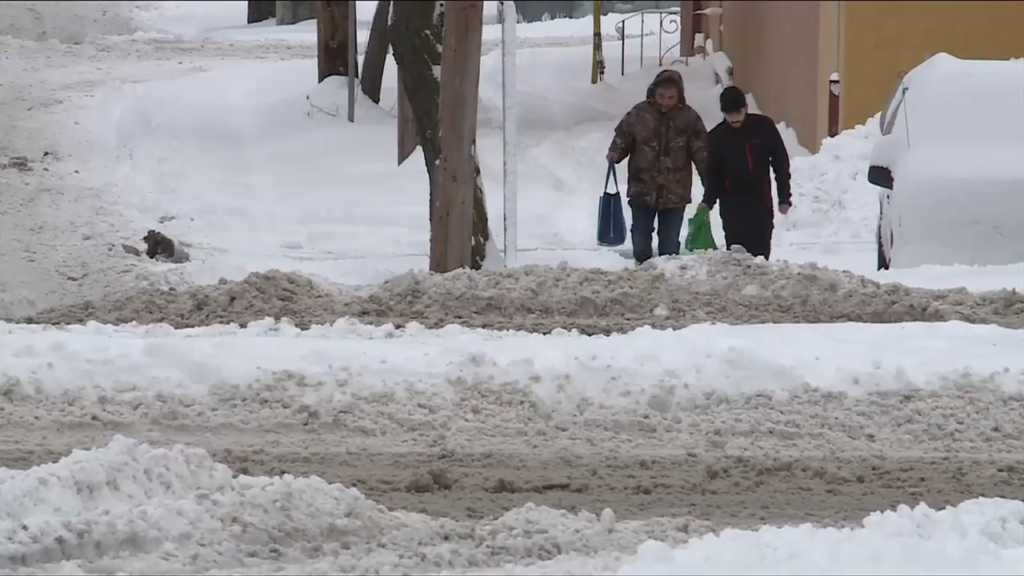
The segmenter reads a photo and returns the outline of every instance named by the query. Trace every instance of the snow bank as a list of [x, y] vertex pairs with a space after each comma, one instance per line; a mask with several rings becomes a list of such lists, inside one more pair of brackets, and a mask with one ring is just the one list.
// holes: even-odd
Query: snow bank
[[642, 327], [675, 328], [708, 321], [733, 324], [774, 323], [889, 322], [960, 320], [975, 323], [992, 323], [1015, 328], [1024, 327], [1024, 295], [1012, 291], [972, 294], [962, 289], [937, 291], [911, 288], [896, 284], [882, 284], [845, 272], [836, 272], [813, 265], [775, 264], [740, 254], [721, 252], [660, 259], [635, 270], [613, 271], [559, 267], [533, 267], [495, 272], [460, 271], [445, 275], [406, 273], [364, 293], [338, 293], [301, 276], [276, 272], [252, 274], [240, 282], [223, 281], [215, 285], [168, 291], [146, 291], [112, 299], [50, 309], [23, 320], [33, 323], [78, 324], [93, 320], [105, 323], [166, 323], [179, 328], [287, 317], [300, 326], [330, 323], [347, 316], [378, 323], [418, 322], [432, 328], [455, 324], [471, 327], [547, 332], [560, 328], [600, 334], [619, 333]]
[[0, 3], [0, 34], [23, 40], [45, 41], [50, 40], [72, 44], [82, 43], [91, 35], [128, 35], [137, 31], [132, 16], [130, 2], [19, 1]]
[[[976, 499], [947, 510], [936, 511], [922, 505], [912, 508], [901, 506], [896, 510], [871, 514], [860, 528], [843, 530], [815, 528], [809, 525], [781, 528], [767, 527], [756, 532], [728, 530], [717, 536], [706, 536], [675, 550], [661, 543], [649, 542], [641, 547], [635, 560], [628, 562], [617, 572], [621, 575], [729, 574], [751, 574], [773, 572], [782, 563], [787, 574], [853, 574], [876, 573], [913, 575], [922, 574], [1014, 574], [1024, 567], [1024, 501]], [[972, 550], [971, 557], [942, 554], [940, 550]], [[882, 534], [891, 535], [892, 540], [878, 538]]]
[[[316, 27], [314, 19], [291, 25], [277, 26], [274, 19], [247, 25], [247, 8], [244, 2], [218, 0], [199, 2], [161, 1], [135, 2], [132, 14], [137, 26], [144, 31], [186, 38], [196, 38], [237, 41], [304, 43], [313, 44], [316, 40]], [[593, 20], [589, 17], [575, 19], [563, 18], [540, 22], [521, 23], [516, 27], [521, 46], [560, 44], [565, 45], [589, 44], [593, 35]], [[647, 18], [642, 26], [638, 18], [626, 23], [625, 38], [630, 39], [649, 36], [644, 45], [649, 54], [658, 52], [657, 43], [658, 22], [655, 18]], [[483, 36], [486, 50], [495, 46], [501, 35], [496, 0], [485, 0]], [[357, 0], [357, 42], [365, 43], [377, 4], [376, 0]], [[610, 43], [619, 39], [614, 26], [629, 14], [610, 14], [602, 17], [603, 38]], [[639, 47], [629, 47], [634, 53], [638, 53]]]
[[[608, 337], [588, 337], [559, 330], [550, 335], [449, 328], [434, 332], [414, 324], [403, 329], [365, 326], [347, 320], [302, 331], [289, 324], [265, 320], [242, 329], [225, 326], [175, 331], [168, 326], [112, 327], [95, 324], [63, 330], [1, 323], [3, 375], [37, 392], [56, 395], [72, 391], [145, 393], [168, 392], [203, 394], [221, 385], [254, 386], [274, 381], [275, 375], [297, 370], [321, 386], [293, 392], [308, 402], [331, 401], [356, 393], [428, 389], [444, 392], [457, 382], [530, 382], [541, 397], [572, 410], [578, 395], [608, 404], [643, 405], [667, 383], [692, 393], [716, 392], [733, 394], [800, 389], [807, 381], [822, 389], [856, 393], [909, 386], [937, 386], [970, 372], [1011, 393], [1024, 393], [1024, 357], [1020, 357], [1020, 332], [1001, 328], [956, 323], [887, 325], [769, 325], [742, 327], [699, 325], [676, 331], [641, 330]], [[342, 389], [330, 384], [341, 376], [348, 383]], [[57, 354], [63, 359], [58, 365], [50, 362]]]
[[817, 154], [794, 158], [791, 163], [794, 209], [785, 217], [776, 217], [776, 230], [791, 234], [803, 241], [836, 241], [873, 240], [878, 216], [878, 197], [876, 189], [867, 182], [867, 173], [872, 146], [881, 138], [877, 115], [864, 124], [842, 132], [836, 136], [824, 140]]
[[185, 1], [161, 1], [142, 1], [132, 2], [132, 16], [141, 30], [152, 32], [190, 37], [203, 37], [212, 31], [226, 28], [235, 29], [245, 27], [247, 23], [248, 3], [234, 0], [208, 0], [203, 2]]
[[[570, 514], [528, 504], [491, 521], [459, 522], [384, 509], [353, 489], [317, 478], [237, 476], [203, 450], [187, 447], [157, 448], [118, 436], [103, 448], [73, 453], [57, 462], [22, 471], [0, 468], [0, 568], [27, 567], [50, 573], [124, 572], [257, 573], [337, 573], [644, 574], [785, 572], [803, 574], [844, 574], [872, 572], [898, 574], [1019, 574], [1024, 546], [1024, 501], [977, 499], [940, 511], [921, 506], [871, 514], [856, 528], [767, 527], [757, 531], [728, 530], [719, 535], [702, 536], [698, 520], [664, 543], [643, 541], [636, 522], [616, 521], [614, 512]], [[631, 559], [611, 550], [630, 548], [637, 554]], [[513, 566], [531, 557], [535, 565]]]
[[[646, 90], [659, 68], [630, 69], [622, 76], [617, 66], [607, 71], [604, 82], [594, 85], [590, 83], [589, 72], [592, 51], [590, 46], [569, 47], [542, 47], [520, 50], [516, 58], [519, 113], [522, 126], [528, 130], [567, 130], [593, 123], [611, 123], [611, 126], [592, 126], [592, 130], [610, 131], [630, 108], [645, 97]], [[719, 108], [715, 61], [692, 58], [689, 65], [666, 63], [666, 67], [679, 71], [684, 79], [687, 101], [701, 115], [709, 129], [723, 119]], [[500, 128], [501, 102], [501, 53], [496, 51], [485, 55], [481, 60], [480, 127]], [[639, 50], [638, 43], [627, 43], [627, 54]], [[606, 49], [618, 46], [608, 43]]]

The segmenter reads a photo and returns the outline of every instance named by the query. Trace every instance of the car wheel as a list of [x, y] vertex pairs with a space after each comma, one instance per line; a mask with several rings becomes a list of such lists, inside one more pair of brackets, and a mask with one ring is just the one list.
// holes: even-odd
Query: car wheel
[[889, 270], [890, 265], [882, 243], [881, 230], [881, 223], [879, 223], [876, 235], [877, 259], [877, 270]]

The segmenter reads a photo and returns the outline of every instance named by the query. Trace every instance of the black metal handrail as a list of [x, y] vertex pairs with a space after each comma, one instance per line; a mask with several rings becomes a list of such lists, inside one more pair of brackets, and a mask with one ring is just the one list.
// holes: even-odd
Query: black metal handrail
[[682, 24], [682, 14], [680, 9], [675, 8], [667, 9], [653, 9], [640, 11], [627, 16], [615, 24], [615, 31], [619, 36], [621, 45], [620, 64], [620, 75], [624, 75], [625, 71], [626, 22], [639, 17], [640, 23], [640, 68], [643, 68], [644, 50], [644, 39], [646, 35], [645, 21], [648, 16], [658, 18], [658, 58], [659, 66], [663, 65], [665, 58], [671, 50], [678, 48], [681, 44], [682, 40], [677, 41], [666, 49], [664, 45], [664, 34], [678, 34]]

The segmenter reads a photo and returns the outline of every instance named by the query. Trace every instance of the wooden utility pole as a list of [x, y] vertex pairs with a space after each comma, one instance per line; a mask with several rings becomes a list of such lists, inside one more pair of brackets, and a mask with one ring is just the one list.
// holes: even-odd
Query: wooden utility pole
[[275, 18], [276, 14], [276, 6], [277, 2], [274, 0], [248, 0], [248, 6], [247, 23], [251, 24], [264, 21], [271, 18]]
[[473, 212], [476, 181], [475, 158], [475, 144], [482, 42], [483, 0], [463, 0], [445, 3], [444, 34], [440, 87], [440, 137], [441, 159], [438, 205], [431, 223], [430, 269], [434, 272], [448, 272], [456, 269], [473, 267]]
[[[400, 110], [399, 146], [399, 163], [415, 148], [417, 141], [422, 149], [429, 185], [429, 221], [433, 224], [439, 204], [441, 148], [438, 135], [439, 131], [441, 47], [444, 41], [444, 1], [393, 0], [389, 37], [393, 54], [399, 73], [399, 85], [408, 108], [404, 115]], [[474, 191], [473, 214], [472, 269], [480, 269], [489, 258], [488, 245], [493, 249], [483, 186], [478, 159], [474, 158]], [[415, 139], [408, 138], [410, 129], [415, 133]]]
[[[349, 32], [350, 28], [349, 17], [350, 10], [349, 3], [355, 0], [334, 0], [328, 1], [320, 0], [317, 18], [317, 43], [318, 81], [322, 82], [325, 78], [336, 75], [349, 77]], [[358, 71], [357, 67], [351, 71], [354, 76], [358, 78]]]

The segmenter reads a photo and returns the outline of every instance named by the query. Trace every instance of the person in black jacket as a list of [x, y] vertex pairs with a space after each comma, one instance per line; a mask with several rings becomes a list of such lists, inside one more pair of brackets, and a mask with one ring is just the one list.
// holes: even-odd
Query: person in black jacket
[[708, 133], [708, 177], [702, 202], [710, 210], [718, 202], [727, 247], [740, 246], [752, 255], [769, 259], [774, 225], [774, 216], [771, 181], [769, 168], [774, 171], [779, 213], [786, 215], [792, 205], [791, 198], [789, 157], [774, 120], [761, 114], [748, 113], [745, 95], [738, 87], [731, 86], [724, 88], [719, 98], [724, 120]]

